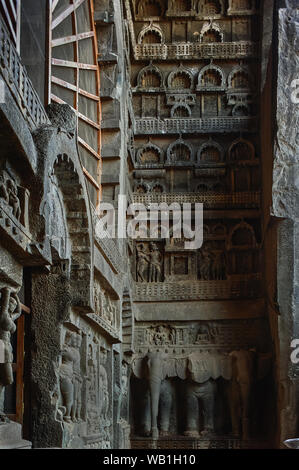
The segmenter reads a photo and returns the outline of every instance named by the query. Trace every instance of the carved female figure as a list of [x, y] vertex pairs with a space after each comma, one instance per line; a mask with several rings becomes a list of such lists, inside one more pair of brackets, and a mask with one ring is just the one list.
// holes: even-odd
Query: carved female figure
[[99, 390], [101, 395], [100, 400], [100, 416], [103, 421], [106, 422], [109, 408], [109, 400], [108, 383], [108, 379], [106, 370], [104, 366], [106, 364], [107, 358], [107, 352], [105, 349], [101, 348], [100, 356], [99, 379]]
[[74, 396], [72, 410], [72, 422], [82, 422], [81, 416], [82, 398], [82, 384], [83, 380], [81, 374], [81, 359], [80, 350], [82, 342], [82, 338], [80, 334], [74, 334], [72, 338], [73, 354], [73, 360], [74, 358], [73, 366], [73, 370], [74, 374], [73, 376]]
[[13, 372], [12, 368], [13, 358], [13, 353], [11, 343], [11, 336], [16, 330], [15, 321], [21, 316], [21, 309], [20, 302], [16, 293], [15, 293], [9, 288], [2, 288], [1, 291], [0, 324], [0, 338], [4, 347], [4, 363], [0, 365], [0, 420], [3, 420], [4, 412], [3, 408], [4, 404], [4, 391], [5, 387], [13, 383]]
[[148, 268], [150, 260], [149, 256], [146, 252], [145, 247], [142, 243], [137, 246], [137, 282], [146, 282], [149, 280], [145, 277], [148, 272]]
[[64, 421], [71, 423], [71, 417], [72, 409], [74, 402], [74, 386], [73, 382], [75, 354], [72, 346], [73, 344], [73, 333], [67, 332], [65, 337], [65, 341], [64, 346], [62, 352], [62, 361], [59, 372], [60, 376], [60, 387], [63, 400], [63, 404], [66, 410], [64, 417]]

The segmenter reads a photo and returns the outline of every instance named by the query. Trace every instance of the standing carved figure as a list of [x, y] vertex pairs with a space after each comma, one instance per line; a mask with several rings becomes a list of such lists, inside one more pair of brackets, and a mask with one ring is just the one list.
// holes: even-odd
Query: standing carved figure
[[0, 421], [6, 421], [4, 414], [4, 393], [5, 387], [13, 383], [13, 371], [12, 367], [13, 359], [13, 354], [11, 342], [11, 335], [15, 333], [16, 329], [15, 321], [21, 316], [21, 309], [20, 302], [16, 293], [15, 293], [9, 288], [2, 288], [1, 291], [0, 324], [0, 339], [4, 347], [4, 363], [0, 365]]
[[[234, 435], [239, 437], [241, 433], [244, 440], [248, 439], [250, 434], [249, 427], [250, 405], [251, 395], [254, 377], [254, 370], [255, 350], [237, 350], [232, 352], [228, 355], [232, 358], [232, 378], [230, 392], [230, 404], [232, 424], [232, 430]], [[240, 434], [240, 426], [242, 430]]]
[[151, 243], [150, 259], [149, 278], [149, 282], [160, 282], [161, 280], [161, 264], [162, 266], [161, 254], [156, 244], [155, 243]]
[[17, 187], [15, 183], [12, 179], [8, 179], [7, 182], [7, 189], [9, 201], [9, 205], [11, 206], [13, 211], [13, 215], [19, 220], [21, 215], [20, 202], [18, 196], [18, 191]]
[[71, 417], [74, 401], [74, 386], [73, 382], [74, 368], [75, 356], [74, 351], [72, 346], [73, 342], [73, 333], [67, 331], [65, 338], [64, 346], [63, 346], [61, 359], [62, 361], [59, 372], [60, 378], [60, 385], [61, 393], [63, 401], [63, 405], [65, 408], [65, 414], [63, 418], [66, 422], [71, 423]]
[[225, 278], [225, 262], [224, 258], [223, 253], [222, 251], [215, 251], [214, 253], [214, 257], [212, 263], [211, 272], [213, 281], [214, 280], [224, 280]]
[[83, 380], [81, 374], [81, 359], [80, 350], [82, 342], [82, 338], [80, 334], [74, 334], [72, 338], [73, 354], [73, 360], [74, 358], [73, 367], [73, 371], [74, 375], [73, 376], [74, 396], [72, 410], [72, 422], [82, 422], [81, 416], [82, 400], [82, 384]]
[[106, 423], [108, 418], [109, 402], [108, 379], [106, 370], [104, 366], [105, 366], [107, 359], [107, 351], [103, 348], [101, 348], [100, 356], [99, 379], [100, 404], [100, 418]]
[[137, 282], [147, 282], [148, 280], [148, 271], [150, 259], [143, 244], [139, 244], [138, 246], [137, 244]]
[[0, 197], [2, 200], [3, 198], [6, 203], [9, 203], [9, 198], [6, 186], [6, 183], [5, 178], [3, 174], [0, 174]]
[[210, 280], [211, 272], [211, 266], [212, 260], [211, 255], [206, 246], [201, 250], [200, 257], [200, 276], [201, 280]]

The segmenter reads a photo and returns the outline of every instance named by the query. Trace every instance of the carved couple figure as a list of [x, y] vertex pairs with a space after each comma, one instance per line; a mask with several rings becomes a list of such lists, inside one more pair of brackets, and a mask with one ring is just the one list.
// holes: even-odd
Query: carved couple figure
[[19, 220], [21, 215], [20, 201], [19, 200], [18, 193], [18, 189], [16, 183], [10, 178], [5, 179], [4, 175], [0, 173], [0, 198], [1, 198], [12, 208], [12, 212], [15, 217]]
[[143, 243], [137, 246], [137, 282], [161, 282], [162, 272], [161, 273], [162, 265], [162, 259], [160, 251], [155, 243], [150, 243], [150, 251], [148, 253]]

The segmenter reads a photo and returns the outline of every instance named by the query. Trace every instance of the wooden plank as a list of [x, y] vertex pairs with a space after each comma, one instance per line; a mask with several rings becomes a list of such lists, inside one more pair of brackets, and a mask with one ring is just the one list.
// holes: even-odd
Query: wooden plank
[[89, 31], [89, 32], [80, 33], [76, 35], [68, 36], [52, 40], [52, 44], [51, 42], [52, 47], [55, 47], [74, 42], [89, 38], [94, 36], [94, 32], [93, 31]]
[[25, 305], [21, 303], [21, 308], [23, 312], [27, 314], [31, 314], [31, 309]]
[[52, 0], [52, 13], [53, 13], [57, 6], [59, 2], [59, 0]]
[[76, 2], [68, 7], [52, 22], [52, 30], [54, 29], [64, 20], [78, 8], [85, 0], [77, 0]]
[[78, 141], [80, 145], [81, 145], [88, 151], [97, 159], [99, 159], [101, 158], [99, 154], [90, 146], [80, 137], [78, 137]]
[[92, 70], [96, 71], [97, 69], [97, 65], [87, 64], [72, 61], [64, 60], [60, 59], [52, 58], [52, 65], [67, 67], [78, 69], [76, 68], [87, 70]]
[[100, 188], [99, 184], [96, 181], [92, 176], [86, 169], [87, 168], [83, 167], [83, 171], [87, 178], [95, 188], [99, 190]]
[[99, 130], [101, 129], [101, 128], [100, 124], [98, 124], [93, 121], [89, 118], [79, 112], [77, 113], [79, 118], [80, 119], [86, 122], [92, 126], [93, 127]]

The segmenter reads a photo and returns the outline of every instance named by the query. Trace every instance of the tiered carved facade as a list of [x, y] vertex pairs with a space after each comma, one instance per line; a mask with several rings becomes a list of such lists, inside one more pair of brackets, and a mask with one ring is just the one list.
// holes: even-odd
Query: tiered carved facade
[[263, 296], [261, 220], [261, 173], [258, 125], [259, 13], [254, 2], [193, 1], [127, 0], [126, 7], [133, 57], [131, 64], [131, 79], [134, 115], [134, 169], [132, 173], [133, 200], [150, 208], [152, 203], [204, 203], [204, 242], [199, 250], [185, 250], [184, 239], [164, 238], [158, 230], [154, 241], [148, 235], [136, 241], [132, 264], [136, 282], [134, 297], [137, 309], [132, 387], [133, 447], [151, 446], [153, 438], [158, 447], [244, 446], [249, 439], [253, 447], [261, 429], [267, 434], [267, 411], [259, 414], [254, 408], [254, 401], [267, 381], [271, 383], [271, 350]]

